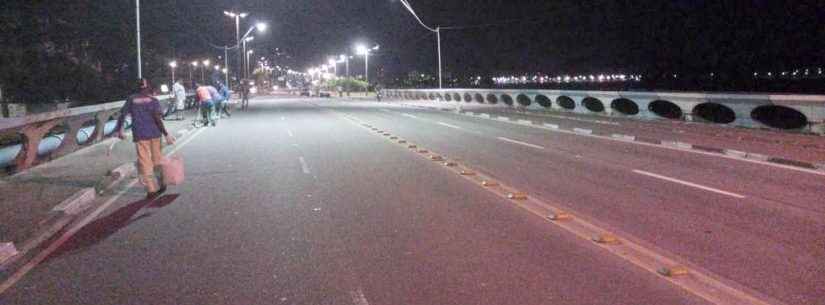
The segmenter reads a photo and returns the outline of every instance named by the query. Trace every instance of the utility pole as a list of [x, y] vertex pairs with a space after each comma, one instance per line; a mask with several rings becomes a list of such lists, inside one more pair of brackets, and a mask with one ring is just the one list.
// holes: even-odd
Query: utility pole
[[442, 78], [442, 61], [441, 46], [441, 42], [440, 27], [437, 27], [436, 30], [437, 37], [438, 55], [438, 77], [439, 89], [443, 89]]
[[226, 46], [224, 47], [225, 51], [224, 57], [225, 63], [225, 68], [226, 72], [224, 73], [225, 75], [225, 84], [227, 88], [231, 88], [229, 82], [229, 78], [228, 74], [230, 70], [228, 64], [228, 46]]
[[136, 25], [137, 47], [137, 61], [138, 75], [138, 79], [142, 79], [142, 69], [141, 48], [140, 13], [140, 0], [136, 0]]

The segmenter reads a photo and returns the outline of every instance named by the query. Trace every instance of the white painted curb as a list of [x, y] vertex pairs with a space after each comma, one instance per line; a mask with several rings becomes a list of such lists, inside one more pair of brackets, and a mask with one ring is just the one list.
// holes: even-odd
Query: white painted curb
[[589, 129], [578, 128], [574, 128], [573, 131], [577, 133], [584, 134], [588, 134], [588, 135], [593, 133], [593, 131]]
[[18, 252], [14, 244], [10, 242], [6, 242], [4, 243], [0, 243], [0, 265], [3, 265], [6, 261], [15, 256], [19, 253]]
[[77, 215], [89, 208], [96, 197], [96, 190], [93, 188], [85, 188], [75, 193], [75, 194], [61, 202], [59, 205], [55, 206], [52, 210], [56, 212], [63, 212], [70, 215]]

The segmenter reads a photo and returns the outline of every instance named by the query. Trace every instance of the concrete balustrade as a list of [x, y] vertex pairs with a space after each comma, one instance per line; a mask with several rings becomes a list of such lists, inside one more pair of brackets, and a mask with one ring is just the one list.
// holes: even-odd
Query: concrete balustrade
[[643, 120], [683, 120], [755, 128], [778, 129], [813, 133], [821, 135], [825, 134], [825, 95], [763, 94], [690, 93], [654, 92], [574, 91], [558, 90], [457, 89], [386, 89], [383, 94], [391, 100], [423, 100], [446, 103], [473, 103], [488, 104], [517, 109], [534, 110], [545, 110], [602, 116], [618, 116]]
[[[110, 136], [114, 128], [112, 120], [116, 119], [125, 101], [118, 101], [109, 103], [66, 109], [22, 117], [0, 119], [0, 134], [19, 134], [22, 142], [16, 147], [8, 147], [0, 148], [0, 153], [17, 152], [12, 160], [0, 160], [0, 167], [12, 167], [11, 171], [20, 171], [31, 167], [43, 161], [66, 155], [83, 147], [102, 141], [106, 136]], [[171, 95], [158, 96], [164, 109], [172, 99]], [[56, 127], [62, 127], [63, 132], [59, 134], [53, 134], [44, 142], [44, 138]], [[5, 159], [3, 155], [0, 159]]]

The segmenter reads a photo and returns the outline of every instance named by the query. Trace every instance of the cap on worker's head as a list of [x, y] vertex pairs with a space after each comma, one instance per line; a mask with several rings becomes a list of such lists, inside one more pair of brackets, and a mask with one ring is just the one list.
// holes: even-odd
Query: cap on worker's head
[[142, 91], [151, 90], [151, 84], [149, 80], [144, 78], [142, 78], [138, 80], [138, 90]]

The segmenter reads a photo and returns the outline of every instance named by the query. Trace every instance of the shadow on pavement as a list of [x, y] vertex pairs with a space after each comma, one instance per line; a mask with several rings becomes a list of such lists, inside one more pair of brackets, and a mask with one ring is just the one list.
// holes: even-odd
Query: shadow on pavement
[[151, 216], [153, 212], [152, 209], [163, 208], [173, 203], [180, 196], [177, 194], [171, 194], [162, 196], [153, 200], [140, 200], [127, 205], [102, 218], [96, 220], [86, 225], [64, 243], [47, 258], [44, 263], [54, 258], [92, 246], [108, 238], [120, 230], [138, 221]]

